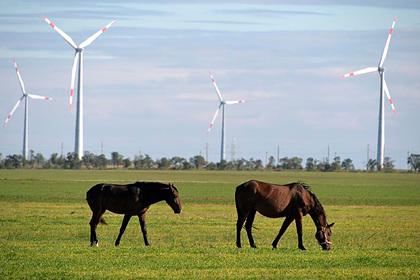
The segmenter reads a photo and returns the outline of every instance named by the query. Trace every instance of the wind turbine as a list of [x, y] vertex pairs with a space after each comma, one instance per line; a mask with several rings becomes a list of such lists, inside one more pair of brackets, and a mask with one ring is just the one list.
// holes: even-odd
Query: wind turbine
[[84, 49], [97, 39], [102, 33], [106, 32], [109, 28], [115, 21], [112, 21], [107, 25], [89, 37], [78, 46], [72, 39], [72, 38], [60, 29], [50, 20], [45, 16], [44, 19], [51, 27], [55, 31], [75, 50], [74, 62], [73, 63], [71, 75], [71, 84], [70, 89], [69, 108], [71, 109], [74, 93], [74, 88], [76, 73], [76, 67], [78, 73], [77, 100], [76, 119], [75, 142], [75, 152], [80, 160], [83, 155], [83, 87], [83, 53]]
[[23, 100], [25, 100], [24, 121], [23, 145], [22, 153], [25, 160], [28, 160], [28, 112], [29, 102], [28, 97], [34, 99], [48, 100], [52, 100], [53, 99], [45, 96], [44, 96], [29, 94], [27, 94], [25, 88], [24, 83], [19, 71], [16, 61], [14, 61], [14, 65], [16, 72], [20, 85], [22, 93], [22, 95], [12, 109], [5, 120], [3, 127], [4, 126], [5, 127], [22, 101]]
[[395, 108], [386, 83], [385, 78], [385, 69], [383, 65], [385, 61], [389, 47], [390, 42], [394, 29], [396, 22], [396, 18], [394, 18], [391, 28], [389, 30], [388, 36], [385, 45], [381, 58], [377, 67], [369, 67], [365, 68], [352, 72], [346, 73], [344, 76], [345, 78], [374, 72], [378, 72], [380, 77], [380, 85], [379, 120], [378, 131], [377, 154], [377, 169], [379, 170], [383, 169], [384, 159], [385, 128], [384, 107], [384, 92], [388, 99], [390, 105], [393, 112], [395, 112]]
[[225, 158], [225, 105], [230, 105], [237, 104], [245, 102], [244, 100], [238, 100], [230, 101], [224, 100], [223, 96], [222, 96], [216, 83], [214, 78], [211, 73], [209, 73], [210, 77], [210, 78], [218, 96], [219, 100], [219, 106], [214, 115], [212, 119], [208, 129], [208, 133], [209, 133], [213, 126], [218, 114], [221, 108], [222, 112], [222, 125], [221, 144], [221, 154], [220, 159], [221, 163]]

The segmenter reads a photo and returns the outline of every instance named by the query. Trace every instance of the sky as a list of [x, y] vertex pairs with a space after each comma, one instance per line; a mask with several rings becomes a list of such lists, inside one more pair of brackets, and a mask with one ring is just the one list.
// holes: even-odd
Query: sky
[[[0, 0], [0, 117], [4, 119], [21, 95], [19, 84], [13, 66], [13, 58], [17, 61], [28, 93], [50, 96], [53, 101], [29, 100], [29, 148], [48, 156], [52, 153], [70, 152], [74, 151], [75, 110], [68, 111], [70, 77], [74, 51], [42, 19], [46, 15], [78, 44], [112, 20], [116, 20], [113, 26], [84, 51], [85, 150], [98, 154], [102, 151], [107, 155], [116, 150], [131, 159], [140, 153], [149, 155], [153, 158], [180, 156], [188, 158], [198, 154], [204, 155], [207, 142], [209, 160], [216, 162], [220, 159], [221, 118], [216, 120], [213, 130], [207, 133], [208, 125], [218, 105], [218, 99], [208, 75], [211, 70], [224, 97], [229, 100], [244, 99], [245, 103], [226, 107], [226, 157], [265, 159], [267, 155], [279, 156], [324, 159], [329, 148], [331, 157], [351, 158], [357, 168], [363, 168], [369, 156], [376, 159], [379, 98], [379, 75], [375, 73], [346, 79], [341, 77], [345, 72], [378, 65], [393, 18], [398, 17], [385, 65], [387, 83], [397, 111], [393, 114], [387, 103], [385, 109], [385, 156], [390, 156], [398, 168], [407, 168], [407, 153], [420, 153], [420, 1], [402, 1], [207, 1], [42, 1]], [[22, 153], [24, 106], [20, 106], [6, 127], [0, 127], [0, 154]]]

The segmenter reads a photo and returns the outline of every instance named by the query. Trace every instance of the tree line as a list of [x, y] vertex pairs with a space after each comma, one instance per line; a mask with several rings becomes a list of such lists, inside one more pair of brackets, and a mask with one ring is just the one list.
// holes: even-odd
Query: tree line
[[[177, 156], [152, 159], [148, 154], [140, 154], [131, 159], [117, 152], [112, 152], [109, 159], [103, 154], [97, 155], [87, 151], [80, 161], [75, 153], [69, 153], [66, 155], [60, 155], [56, 153], [51, 154], [50, 158], [46, 158], [40, 153], [36, 153], [31, 149], [28, 161], [21, 155], [14, 154], [4, 157], [0, 153], [0, 169], [34, 168], [39, 169], [130, 169], [147, 170], [151, 169], [170, 170], [188, 170], [195, 169], [218, 170], [293, 170], [322, 171], [326, 172], [333, 171], [356, 171], [352, 159], [346, 158], [342, 160], [339, 156], [335, 156], [331, 162], [325, 159], [319, 160], [309, 156], [304, 163], [301, 157], [284, 157], [277, 160], [272, 156], [268, 157], [265, 163], [260, 159], [244, 159], [244, 158], [216, 163], [212, 162], [207, 162], [203, 156], [197, 155], [189, 158], [185, 158]], [[412, 171], [416, 172], [420, 171], [420, 155], [416, 154], [412, 154], [408, 157], [407, 161]], [[384, 171], [390, 171], [394, 170], [394, 162], [390, 157], [385, 157], [384, 166]], [[376, 161], [371, 159], [366, 166], [366, 170], [370, 171], [374, 171], [376, 167]]]

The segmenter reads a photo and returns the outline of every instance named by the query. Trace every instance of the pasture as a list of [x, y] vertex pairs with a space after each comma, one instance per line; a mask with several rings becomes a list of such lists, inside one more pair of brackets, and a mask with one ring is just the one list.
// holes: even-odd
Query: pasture
[[[159, 279], [163, 278], [254, 279], [315, 279], [319, 278], [350, 279], [420, 279], [420, 174], [313, 173], [309, 172], [241, 172], [179, 171], [126, 171], [0, 170], [0, 279], [27, 278], [49, 279], [66, 278], [94, 278], [117, 279], [136, 278]], [[235, 248], [235, 232], [236, 212], [234, 204], [234, 190], [237, 185], [249, 179], [256, 179], [279, 183], [301, 180], [309, 184], [324, 206], [330, 222], [336, 222], [333, 231], [333, 249], [328, 252], [323, 252], [314, 237], [315, 228], [309, 216], [304, 217], [303, 238], [307, 251], [298, 251], [295, 225], [291, 225], [280, 242], [277, 250], [271, 250], [271, 243], [284, 219], [269, 219], [257, 214], [253, 231], [257, 249], [249, 248], [245, 232], [242, 233], [243, 249]], [[120, 247], [114, 247], [114, 242], [121, 224], [122, 216], [107, 212], [104, 216], [109, 225], [99, 225], [97, 230], [99, 242], [99, 248], [89, 248], [89, 221], [91, 213], [85, 201], [85, 193], [92, 185], [102, 182], [126, 183], [139, 180], [170, 182], [178, 186], [183, 204], [183, 212], [177, 216], [164, 201], [152, 206], [147, 216], [150, 247], [144, 247], [137, 218], [132, 219], [121, 241]]]

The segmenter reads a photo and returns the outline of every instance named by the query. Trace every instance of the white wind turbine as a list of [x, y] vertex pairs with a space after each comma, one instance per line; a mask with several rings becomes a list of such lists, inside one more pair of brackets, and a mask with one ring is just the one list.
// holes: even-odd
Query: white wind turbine
[[74, 62], [73, 63], [71, 75], [71, 82], [70, 91], [69, 106], [70, 110], [72, 105], [73, 100], [75, 79], [76, 75], [76, 67], [78, 66], [77, 72], [78, 72], [77, 102], [76, 117], [75, 144], [75, 152], [80, 160], [83, 155], [83, 88], [83, 50], [93, 42], [112, 25], [116, 21], [112, 21], [107, 25], [88, 38], [79, 45], [74, 42], [70, 36], [65, 33], [55, 25], [52, 21], [45, 17], [44, 19], [51, 27], [55, 31], [75, 50]]
[[15, 105], [14, 106], [11, 111], [8, 115], [4, 123], [4, 127], [5, 127], [22, 101], [23, 100], [25, 100], [24, 122], [23, 143], [23, 147], [22, 152], [24, 160], [28, 160], [28, 118], [29, 102], [28, 97], [34, 99], [48, 100], [52, 100], [53, 99], [45, 96], [44, 96], [29, 94], [27, 94], [25, 88], [24, 83], [19, 71], [16, 61], [14, 61], [14, 65], [16, 72], [20, 85], [22, 93], [22, 95]]
[[385, 125], [384, 112], [384, 92], [385, 92], [393, 112], [395, 112], [395, 108], [386, 83], [385, 80], [385, 70], [383, 67], [384, 62], [387, 55], [392, 34], [393, 33], [396, 21], [396, 18], [394, 18], [392, 25], [390, 29], [380, 61], [377, 67], [368, 67], [363, 69], [348, 73], [344, 75], [345, 78], [368, 73], [374, 72], [378, 72], [380, 77], [380, 91], [379, 114], [378, 141], [377, 146], [377, 169], [380, 170], [383, 168], [384, 158]]
[[209, 72], [210, 78], [218, 96], [220, 102], [219, 105], [218, 109], [217, 109], [209, 126], [208, 131], [209, 133], [212, 128], [216, 118], [221, 108], [222, 112], [222, 125], [221, 144], [221, 154], [220, 159], [221, 163], [225, 158], [225, 105], [229, 105], [242, 103], [246, 101], [242, 100], [238, 100], [230, 101], [225, 101], [219, 90], [214, 78], [211, 73], [210, 74]]

